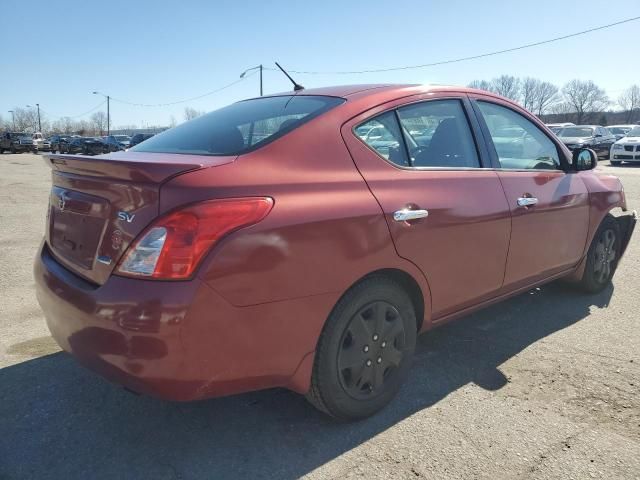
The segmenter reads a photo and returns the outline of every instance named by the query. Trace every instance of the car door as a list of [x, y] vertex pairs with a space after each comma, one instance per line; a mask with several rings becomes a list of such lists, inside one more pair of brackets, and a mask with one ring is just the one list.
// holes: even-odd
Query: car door
[[[567, 171], [568, 160], [557, 142], [540, 127], [535, 120], [513, 105], [493, 98], [473, 95], [474, 107], [488, 142], [492, 158], [506, 195], [512, 217], [511, 236], [503, 290], [510, 290], [569, 269], [579, 262], [584, 252], [589, 222], [589, 207], [588, 192], [578, 173]], [[499, 133], [507, 129], [520, 129], [524, 133], [505, 148]]]
[[[387, 104], [362, 114], [343, 126], [342, 133], [353, 159], [383, 211], [398, 254], [418, 266], [424, 273], [430, 288], [433, 320], [493, 296], [502, 286], [510, 232], [510, 211], [497, 174], [486, 164], [489, 160], [486, 148], [474, 135], [470, 122], [476, 124], [467, 97], [430, 94]], [[386, 130], [385, 137], [395, 140], [377, 144], [357, 135], [369, 129], [363, 127], [379, 127]]]

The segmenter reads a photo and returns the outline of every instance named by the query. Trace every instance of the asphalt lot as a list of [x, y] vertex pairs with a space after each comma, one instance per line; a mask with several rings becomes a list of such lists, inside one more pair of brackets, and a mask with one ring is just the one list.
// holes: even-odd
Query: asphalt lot
[[[559, 282], [537, 289], [421, 336], [410, 380], [394, 403], [374, 418], [354, 424], [337, 424], [314, 410], [302, 397], [280, 389], [188, 404], [168, 403], [126, 392], [77, 365], [51, 341], [35, 298], [31, 267], [43, 231], [50, 173], [38, 155], [0, 155], [0, 479], [150, 478], [157, 479], [244, 478], [441, 478], [640, 478], [640, 306], [640, 235], [637, 231], [614, 280], [614, 287], [591, 297]], [[640, 209], [640, 167], [610, 167], [603, 161], [600, 168], [621, 175], [630, 207]]]

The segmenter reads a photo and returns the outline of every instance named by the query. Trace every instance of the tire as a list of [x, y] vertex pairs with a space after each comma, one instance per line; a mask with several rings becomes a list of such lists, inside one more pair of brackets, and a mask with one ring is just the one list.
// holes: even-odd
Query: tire
[[611, 160], [610, 161], [611, 166], [620, 166], [622, 162], [621, 161], [617, 161]]
[[607, 215], [602, 222], [593, 238], [587, 254], [587, 258], [584, 272], [580, 284], [581, 288], [590, 293], [598, 293], [607, 287], [611, 281], [616, 269], [620, 255], [621, 235], [621, 231], [618, 223], [613, 216]]
[[13, 154], [16, 154], [16, 151], [15, 146], [12, 145], [10, 148], [10, 152]]
[[343, 421], [361, 419], [372, 415], [387, 405], [398, 392], [409, 371], [415, 348], [417, 331], [414, 307], [407, 293], [398, 283], [383, 275], [372, 275], [353, 287], [337, 303], [323, 328], [316, 351], [310, 389], [305, 398], [317, 408], [335, 418]]

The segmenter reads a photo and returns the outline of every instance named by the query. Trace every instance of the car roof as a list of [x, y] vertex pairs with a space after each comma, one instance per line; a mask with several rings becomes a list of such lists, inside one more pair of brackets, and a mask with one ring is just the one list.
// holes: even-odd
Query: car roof
[[384, 94], [391, 99], [410, 95], [423, 93], [448, 91], [460, 93], [474, 93], [497, 98], [513, 103], [512, 100], [505, 98], [491, 92], [467, 87], [448, 85], [427, 84], [423, 85], [419, 84], [359, 84], [353, 85], [332, 86], [306, 89], [295, 92], [290, 91], [277, 93], [268, 96], [273, 96], [296, 95], [302, 96], [309, 95], [319, 95], [341, 97], [349, 100], [357, 98], [359, 99]]

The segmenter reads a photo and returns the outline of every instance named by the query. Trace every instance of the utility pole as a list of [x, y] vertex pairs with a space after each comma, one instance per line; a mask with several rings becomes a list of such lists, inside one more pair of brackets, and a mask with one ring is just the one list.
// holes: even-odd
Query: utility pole
[[12, 119], [13, 129], [15, 132], [15, 112], [12, 110], [7, 111], [12, 114]]
[[101, 95], [105, 97], [107, 102], [107, 136], [111, 135], [110, 134], [110, 96], [97, 91], [94, 91], [91, 93]]
[[260, 91], [260, 96], [263, 96], [263, 66], [262, 64], [258, 65], [258, 66], [250, 68], [246, 70], [240, 74], [240, 78], [244, 78], [247, 73], [253, 70], [259, 70]]
[[[37, 110], [38, 124], [38, 132], [42, 132], [41, 123], [41, 119], [40, 112], [39, 103], [36, 103]], [[30, 105], [27, 105], [28, 108], [34, 108]]]

